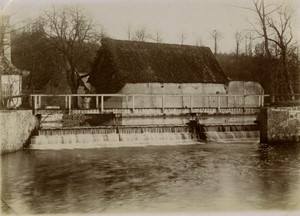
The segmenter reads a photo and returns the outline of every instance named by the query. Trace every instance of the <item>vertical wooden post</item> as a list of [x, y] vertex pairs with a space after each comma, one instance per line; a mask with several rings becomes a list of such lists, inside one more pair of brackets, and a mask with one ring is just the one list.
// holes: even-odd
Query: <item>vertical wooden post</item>
[[134, 95], [132, 95], [132, 112], [134, 112], [135, 107], [135, 103], [134, 99], [135, 99]]
[[261, 107], [261, 95], [258, 95], [258, 107]]
[[38, 108], [41, 108], [41, 96], [38, 96], [38, 101], [37, 99], [38, 103]]
[[227, 101], [226, 99], [227, 103], [227, 108], [229, 108], [229, 101], [230, 101], [229, 97], [231, 96], [227, 95], [226, 94]]
[[96, 109], [100, 108], [99, 107], [99, 98], [100, 97], [96, 96]]
[[182, 95], [182, 108], [184, 108], [184, 95]]
[[190, 95], [190, 108], [192, 111], [193, 107], [193, 95]]
[[264, 95], [261, 95], [261, 107], [265, 106], [264, 105]]
[[221, 110], [220, 97], [220, 95], [218, 95], [217, 104], [217, 111], [220, 112]]
[[236, 94], [234, 97], [234, 104], [233, 105], [235, 109], [236, 106]]
[[68, 108], [70, 114], [72, 103], [72, 98], [70, 94], [68, 97]]
[[165, 103], [165, 97], [166, 96], [162, 95], [162, 113], [164, 113]]
[[68, 98], [69, 97], [65, 96], [65, 109], [68, 109]]
[[246, 95], [244, 95], [243, 98], [243, 107], [245, 113], [246, 110]]
[[32, 102], [33, 114], [35, 114], [36, 106], [36, 96], [32, 96]]
[[104, 110], [104, 97], [105, 96], [101, 95], [101, 114]]
[[126, 105], [127, 110], [129, 108], [128, 105], [128, 98], [127, 94], [125, 98], [126, 104]]
[[208, 106], [210, 109], [211, 105], [211, 95], [209, 95], [208, 98]]

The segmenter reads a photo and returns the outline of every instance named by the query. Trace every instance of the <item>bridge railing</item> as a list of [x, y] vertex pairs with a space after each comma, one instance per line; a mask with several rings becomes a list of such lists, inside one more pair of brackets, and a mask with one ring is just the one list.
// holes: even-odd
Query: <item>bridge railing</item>
[[89, 94], [63, 94], [59, 95], [41, 94], [32, 94], [32, 106], [33, 110], [46, 109], [74, 110], [81, 109], [96, 109], [100, 112], [105, 112], [106, 110], [119, 109], [130, 109], [134, 111], [136, 109], [159, 109], [163, 110], [168, 108], [173, 109], [184, 109], [207, 108], [214, 108], [219, 111], [223, 108], [245, 108], [249, 107], [254, 108], [263, 106], [266, 97], [270, 95], [243, 95], [221, 94], [184, 94], [180, 95], [160, 94]]

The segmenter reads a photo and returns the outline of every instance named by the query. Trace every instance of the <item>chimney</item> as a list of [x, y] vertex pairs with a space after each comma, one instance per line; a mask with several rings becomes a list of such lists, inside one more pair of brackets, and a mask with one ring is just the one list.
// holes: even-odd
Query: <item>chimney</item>
[[5, 55], [3, 56], [11, 62], [11, 45], [10, 28], [10, 20], [9, 22], [10, 17], [5, 15], [0, 17], [1, 21], [0, 30], [1, 37], [0, 35], [1, 41], [1, 51], [0, 55]]

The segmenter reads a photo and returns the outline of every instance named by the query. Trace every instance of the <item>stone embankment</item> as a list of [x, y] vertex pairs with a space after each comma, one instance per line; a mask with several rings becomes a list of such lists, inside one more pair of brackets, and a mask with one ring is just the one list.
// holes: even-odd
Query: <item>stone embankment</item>
[[32, 114], [32, 110], [2, 110], [0, 113], [0, 123], [1, 131], [0, 129], [1, 149], [1, 154], [16, 151], [22, 149], [26, 144], [29, 140], [32, 133], [38, 128], [39, 122], [38, 118]]
[[290, 142], [300, 142], [300, 106], [295, 107], [266, 107], [261, 110], [259, 119], [260, 125], [260, 137], [261, 143], [267, 143]]

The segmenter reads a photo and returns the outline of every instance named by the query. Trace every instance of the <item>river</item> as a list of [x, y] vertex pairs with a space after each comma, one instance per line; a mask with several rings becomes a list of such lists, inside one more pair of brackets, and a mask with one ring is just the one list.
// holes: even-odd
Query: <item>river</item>
[[279, 211], [289, 212], [300, 210], [300, 145], [263, 145], [256, 142], [250, 143], [214, 143], [190, 145], [133, 147], [61, 150], [28, 150], [2, 155], [1, 184], [2, 208], [3, 213], [20, 214], [91, 213], [125, 213], [186, 212], [216, 212]]

